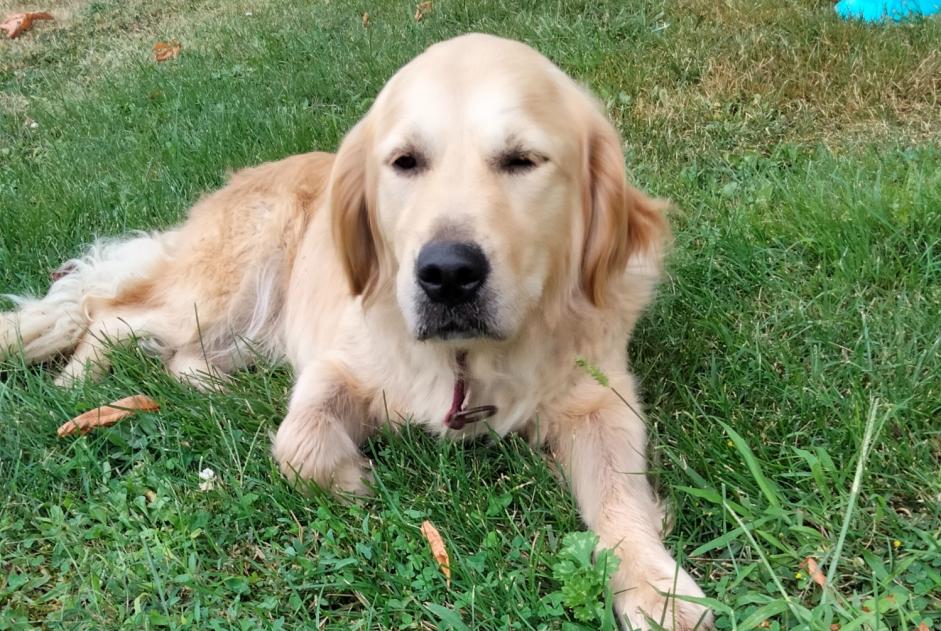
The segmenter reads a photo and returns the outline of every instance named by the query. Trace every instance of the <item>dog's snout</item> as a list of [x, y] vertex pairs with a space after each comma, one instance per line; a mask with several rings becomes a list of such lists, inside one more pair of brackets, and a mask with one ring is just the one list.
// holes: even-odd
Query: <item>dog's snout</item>
[[450, 241], [437, 241], [426, 244], [421, 250], [416, 263], [416, 274], [418, 282], [430, 300], [450, 306], [467, 302], [473, 299], [489, 273], [490, 267], [487, 259], [480, 247], [474, 243]]

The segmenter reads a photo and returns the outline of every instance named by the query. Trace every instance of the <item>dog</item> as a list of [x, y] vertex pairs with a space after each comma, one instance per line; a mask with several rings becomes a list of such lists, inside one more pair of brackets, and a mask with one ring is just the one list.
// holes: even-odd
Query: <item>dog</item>
[[650, 619], [669, 629], [711, 628], [711, 611], [682, 597], [704, 594], [661, 543], [662, 511], [646, 477], [646, 434], [634, 377], [629, 373], [626, 345], [639, 316], [653, 298], [669, 236], [665, 202], [648, 197], [627, 182], [620, 136], [593, 97], [547, 59], [525, 44], [474, 33], [432, 46], [392, 76], [366, 115], [343, 140], [336, 154], [308, 153], [237, 172], [224, 188], [198, 201], [184, 223], [170, 230], [97, 243], [82, 257], [65, 263], [44, 298], [16, 298], [16, 310], [0, 315], [0, 355], [20, 350], [29, 362], [68, 356], [56, 383], [100, 377], [108, 367], [107, 345], [133, 338], [160, 354], [170, 372], [201, 387], [264, 356], [289, 360], [296, 376], [287, 414], [273, 438], [272, 453], [284, 474], [337, 492], [368, 493], [370, 469], [358, 446], [380, 426], [412, 421], [449, 440], [519, 432], [547, 452], [570, 483], [584, 521], [621, 560], [611, 582], [616, 612], [634, 628], [650, 629]]

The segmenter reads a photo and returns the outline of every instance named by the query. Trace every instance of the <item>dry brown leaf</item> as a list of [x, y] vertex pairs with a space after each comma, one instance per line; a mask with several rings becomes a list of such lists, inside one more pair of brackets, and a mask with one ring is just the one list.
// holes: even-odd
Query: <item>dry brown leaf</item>
[[421, 523], [421, 532], [430, 545], [432, 553], [446, 579], [447, 585], [449, 588], [451, 576], [449, 557], [443, 540], [440, 534], [433, 524], [426, 520]]
[[123, 418], [139, 411], [159, 411], [159, 403], [144, 395], [133, 395], [86, 412], [72, 419], [59, 427], [57, 432], [60, 437], [65, 437], [77, 432], [86, 433], [95, 428], [113, 425]]
[[369, 16], [368, 12], [364, 12], [362, 15], [362, 25], [364, 28], [368, 28], [369, 24]]
[[54, 20], [54, 18], [49, 12], [27, 12], [8, 15], [0, 25], [0, 30], [5, 31], [10, 39], [14, 39], [27, 30], [31, 28], [34, 21], [39, 20]]
[[841, 627], [842, 626], [838, 623], [832, 623], [830, 626], [830, 631], [840, 631]]
[[826, 577], [820, 569], [818, 564], [813, 557], [808, 556], [800, 563], [800, 567], [806, 570], [811, 579], [823, 589], [826, 585]]
[[416, 4], [416, 12], [414, 18], [417, 21], [422, 21], [425, 16], [432, 11], [433, 5], [431, 1], [426, 1]]
[[153, 47], [154, 57], [157, 62], [161, 62], [177, 58], [181, 49], [181, 43], [174, 41], [169, 42], [157, 42]]
[[923, 621], [917, 626], [916, 631], [931, 631], [931, 630], [927, 623]]

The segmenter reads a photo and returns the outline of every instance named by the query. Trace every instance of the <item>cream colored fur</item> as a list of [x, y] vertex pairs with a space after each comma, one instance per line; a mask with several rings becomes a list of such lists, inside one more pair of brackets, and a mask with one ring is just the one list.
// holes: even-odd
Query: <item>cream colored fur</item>
[[[106, 369], [103, 343], [134, 335], [160, 350], [172, 372], [201, 384], [203, 372], [223, 374], [250, 363], [259, 354], [290, 360], [297, 378], [287, 415], [273, 440], [273, 453], [283, 472], [338, 491], [368, 493], [369, 470], [358, 445], [379, 426], [411, 419], [444, 438], [461, 439], [492, 431], [526, 433], [534, 445], [545, 446], [570, 481], [585, 522], [622, 560], [612, 583], [618, 612], [636, 628], [648, 629], [647, 615], [666, 627], [685, 630], [712, 626], [708, 609], [670, 595], [703, 596], [693, 579], [675, 563], [661, 541], [662, 514], [646, 477], [646, 431], [634, 380], [627, 368], [626, 344], [636, 321], [653, 296], [668, 232], [661, 204], [627, 184], [619, 136], [592, 98], [546, 59], [525, 45], [484, 35], [469, 35], [434, 46], [391, 78], [364, 119], [348, 134], [336, 156], [320, 153], [304, 154], [237, 173], [226, 187], [197, 203], [186, 222], [170, 232], [97, 245], [40, 299], [20, 300], [16, 311], [0, 316], [0, 354], [21, 346], [26, 359], [39, 361], [60, 353], [71, 357], [59, 378], [62, 383]], [[418, 288], [413, 267], [419, 248], [437, 235], [453, 232], [479, 243], [493, 267], [487, 281], [500, 338], [416, 341]], [[467, 352], [468, 405], [497, 405], [497, 416], [455, 432], [443, 424], [455, 387], [458, 351]], [[494, 165], [506, 151], [528, 151], [536, 166], [512, 176]], [[420, 152], [427, 168], [405, 177], [392, 166], [403, 152]], [[582, 356], [608, 374], [612, 388], [601, 386], [575, 363]]]

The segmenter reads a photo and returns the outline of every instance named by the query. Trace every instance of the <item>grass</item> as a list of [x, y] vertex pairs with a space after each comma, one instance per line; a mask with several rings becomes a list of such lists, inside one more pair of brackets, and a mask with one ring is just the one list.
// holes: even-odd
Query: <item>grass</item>
[[[0, 290], [17, 293], [44, 290], [50, 271], [95, 236], [171, 225], [200, 194], [221, 184], [228, 170], [316, 147], [332, 149], [395, 69], [430, 43], [469, 30], [491, 31], [529, 41], [600, 95], [625, 136], [633, 178], [645, 189], [677, 200], [676, 244], [658, 302], [639, 328], [631, 352], [648, 404], [655, 481], [675, 516], [669, 544], [717, 603], [719, 629], [932, 629], [941, 625], [941, 67], [941, 20], [873, 27], [838, 21], [829, 2], [598, 0], [571, 2], [439, 0], [421, 24], [414, 21], [414, 3], [387, 0], [274, 2], [69, 0], [50, 7], [59, 18], [0, 48]], [[85, 628], [589, 629], [611, 621], [603, 606], [581, 608], [563, 598], [573, 557], [565, 536], [581, 528], [573, 502], [538, 455], [513, 438], [492, 446], [439, 444], [417, 431], [381, 436], [365, 447], [376, 466], [377, 496], [363, 503], [344, 504], [317, 493], [303, 497], [283, 482], [267, 455], [268, 434], [283, 415], [291, 375], [276, 365], [238, 376], [227, 393], [202, 395], [176, 383], [135, 349], [116, 349], [115, 373], [99, 384], [58, 391], [46, 371], [8, 360], [0, 368], [0, 628]], [[55, 438], [57, 424], [80, 411], [140, 390], [159, 398], [164, 409], [74, 441]], [[453, 558], [454, 578], [448, 589], [417, 529], [424, 518], [439, 526]], [[150, 59], [153, 42], [170, 38], [182, 42], [180, 59], [157, 65]], [[828, 580], [821, 590], [802, 561], [814, 557]], [[214, 469], [216, 487], [200, 492], [198, 472]], [[0, 13], [19, 8], [0, 0]]]

